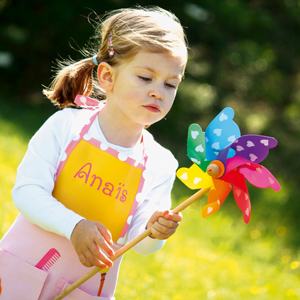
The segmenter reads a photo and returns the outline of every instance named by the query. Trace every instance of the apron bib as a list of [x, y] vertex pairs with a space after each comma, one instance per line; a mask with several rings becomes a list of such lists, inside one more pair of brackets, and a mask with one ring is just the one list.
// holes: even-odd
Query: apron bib
[[[102, 143], [90, 137], [86, 133], [90, 126], [85, 126], [80, 134], [78, 141], [74, 142], [67, 148], [66, 155], [66, 160], [62, 161], [58, 169], [58, 175], [53, 192], [53, 196], [68, 208], [89, 220], [97, 221], [103, 224], [112, 234], [113, 241], [123, 245], [123, 240], [129, 226], [138, 204], [139, 194], [141, 193], [144, 182], [142, 175], [147, 158], [144, 154], [142, 163], [138, 163], [131, 158], [124, 155]], [[91, 119], [91, 124], [98, 115], [98, 111]]]
[[[140, 163], [109, 147], [105, 144], [87, 135], [88, 130], [100, 111], [96, 106], [96, 111], [89, 120], [88, 124], [84, 125], [81, 131], [66, 148], [65, 154], [58, 167], [53, 195], [57, 200], [76, 213], [87, 219], [100, 222], [111, 232], [113, 240], [117, 246], [124, 244], [124, 238], [136, 210], [144, 182], [143, 174], [147, 159], [144, 150]], [[20, 214], [0, 243], [0, 298], [4, 300], [18, 299], [27, 300], [48, 300], [55, 296], [71, 283], [83, 276], [90, 270], [81, 264], [71, 242], [66, 238], [44, 230], [28, 221]], [[121, 257], [114, 262], [114, 266], [108, 270], [103, 270], [64, 298], [68, 300], [113, 299]], [[77, 96], [75, 101], [95, 110], [95, 100], [81, 96]], [[92, 102], [92, 106], [87, 105]]]
[[[122, 244], [124, 238], [136, 209], [138, 204], [138, 199], [143, 187], [144, 181], [142, 174], [145, 169], [146, 156], [143, 157], [143, 163], [138, 163], [134, 160], [98, 141], [89, 137], [86, 133], [90, 127], [85, 127], [80, 134], [80, 139], [68, 147], [66, 152], [67, 160], [60, 163], [58, 177], [53, 192], [53, 196], [67, 207], [87, 219], [100, 222], [111, 232], [113, 241]], [[98, 111], [91, 119], [91, 124], [98, 115]]]

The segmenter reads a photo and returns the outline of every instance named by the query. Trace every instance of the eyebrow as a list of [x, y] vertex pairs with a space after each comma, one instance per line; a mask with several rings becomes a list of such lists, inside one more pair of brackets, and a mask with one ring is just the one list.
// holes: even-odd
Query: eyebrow
[[[158, 72], [154, 69], [150, 67], [146, 66], [138, 66], [134, 68], [141, 69], [145, 69], [153, 73], [157, 73]], [[171, 75], [170, 77], [176, 79], [180, 81], [182, 80], [182, 76]]]

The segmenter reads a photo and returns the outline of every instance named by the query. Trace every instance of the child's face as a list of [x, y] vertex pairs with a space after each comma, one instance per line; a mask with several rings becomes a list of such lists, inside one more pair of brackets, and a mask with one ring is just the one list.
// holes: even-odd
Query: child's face
[[113, 88], [107, 95], [107, 100], [109, 104], [114, 106], [114, 111], [119, 122], [128, 122], [127, 124], [134, 124], [143, 126], [152, 124], [162, 119], [169, 111], [174, 101], [178, 86], [181, 80], [185, 61], [183, 57], [172, 57], [166, 54], [160, 53], [153, 53], [140, 51], [133, 59], [114, 68], [115, 73], [113, 81]]

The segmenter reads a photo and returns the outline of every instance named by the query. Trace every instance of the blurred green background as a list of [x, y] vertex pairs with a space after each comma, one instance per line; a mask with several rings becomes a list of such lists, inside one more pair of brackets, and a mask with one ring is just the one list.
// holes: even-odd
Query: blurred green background
[[[180, 87], [173, 108], [166, 118], [149, 129], [160, 143], [171, 150], [179, 161], [180, 166], [189, 167], [191, 163], [186, 155], [186, 142], [188, 126], [195, 121], [205, 129], [209, 123], [224, 107], [229, 106], [235, 110], [235, 121], [240, 127], [242, 134], [257, 134], [273, 136], [278, 140], [278, 145], [263, 163], [277, 178], [283, 189], [279, 192], [249, 188], [253, 210], [249, 225], [243, 224], [242, 215], [231, 195], [227, 199], [218, 214], [202, 220], [201, 210], [205, 203], [204, 198], [183, 213], [184, 219], [178, 231], [158, 253], [143, 258], [131, 251], [125, 255], [116, 296], [119, 300], [159, 299], [300, 299], [300, 238], [299, 234], [300, 192], [300, 162], [298, 155], [300, 148], [300, 0], [198, 0], [190, 1], [178, 0], [138, 1], [141, 6], [158, 5], [176, 14], [185, 28], [190, 46], [190, 56], [184, 80]], [[93, 23], [99, 15], [113, 9], [135, 5], [136, 1], [118, 0], [97, 1], [93, 0], [79, 1], [74, 0], [26, 1], [0, 0], [0, 237], [6, 232], [18, 213], [12, 203], [10, 192], [14, 183], [17, 167], [25, 152], [29, 139], [48, 117], [56, 110], [41, 93], [42, 87], [50, 84], [56, 59], [81, 59], [80, 49], [84, 48], [93, 33]], [[173, 207], [193, 193], [176, 179], [173, 194]]]

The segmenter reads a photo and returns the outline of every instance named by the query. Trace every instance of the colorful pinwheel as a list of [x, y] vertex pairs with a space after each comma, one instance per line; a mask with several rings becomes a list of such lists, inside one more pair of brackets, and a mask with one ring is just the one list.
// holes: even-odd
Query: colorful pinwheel
[[277, 140], [271, 137], [255, 135], [247, 135], [241, 136], [238, 125], [233, 121], [234, 113], [233, 109], [227, 107], [211, 122], [204, 133], [198, 124], [192, 124], [189, 128], [187, 150], [188, 156], [194, 164], [189, 168], [180, 168], [177, 172], [177, 177], [187, 186], [192, 189], [210, 188], [208, 196], [208, 202], [202, 211], [202, 216], [206, 217], [211, 215], [218, 211], [233, 187], [233, 192], [237, 205], [243, 212], [243, 216], [245, 223], [249, 223], [251, 212], [251, 205], [245, 178], [253, 185], [260, 188], [265, 188], [270, 187], [276, 191], [280, 191], [280, 185], [272, 174], [264, 167], [258, 164], [267, 157], [269, 150], [277, 145]]

